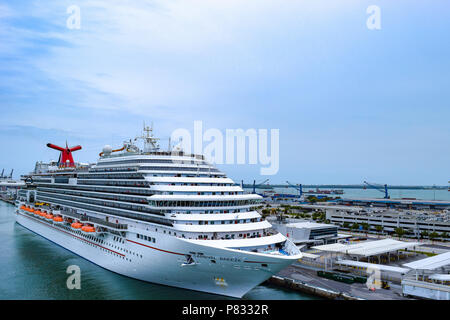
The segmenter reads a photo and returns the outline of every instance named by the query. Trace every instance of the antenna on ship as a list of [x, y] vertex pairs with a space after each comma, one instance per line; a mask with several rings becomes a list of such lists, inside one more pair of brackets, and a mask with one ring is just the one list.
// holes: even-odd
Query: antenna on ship
[[153, 136], [153, 121], [151, 127], [145, 125], [145, 121], [143, 124], [143, 135], [135, 138], [138, 139], [142, 139], [144, 142], [144, 153], [154, 152], [159, 150], [159, 144], [156, 142], [160, 139]]

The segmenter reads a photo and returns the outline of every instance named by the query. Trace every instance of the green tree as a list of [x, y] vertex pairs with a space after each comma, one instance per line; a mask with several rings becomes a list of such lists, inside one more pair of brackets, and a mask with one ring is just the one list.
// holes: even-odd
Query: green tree
[[381, 225], [377, 225], [375, 228], [377, 232], [382, 232], [383, 231], [383, 227]]
[[444, 240], [442, 241], [447, 241], [445, 240], [449, 237], [447, 232], [443, 232], [442, 234], [441, 232], [441, 238]]
[[432, 240], [433, 240], [439, 236], [439, 234], [437, 232], [433, 231], [433, 232], [429, 234], [429, 238]]
[[353, 223], [351, 227], [351, 229], [355, 230], [359, 229], [359, 224], [357, 223]]
[[427, 238], [429, 235], [429, 233], [425, 230], [420, 233], [422, 239], [425, 238]]
[[398, 236], [400, 238], [406, 233], [404, 229], [402, 228], [395, 228], [394, 232], [395, 230], [395, 232]]

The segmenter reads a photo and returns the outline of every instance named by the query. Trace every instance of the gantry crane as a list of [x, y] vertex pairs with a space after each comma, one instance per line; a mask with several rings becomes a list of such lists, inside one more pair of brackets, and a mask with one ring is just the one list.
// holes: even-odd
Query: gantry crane
[[289, 185], [289, 186], [298, 190], [299, 194], [299, 199], [301, 198], [303, 194], [302, 185], [303, 184], [294, 185], [292, 184], [288, 181], [285, 182]]
[[264, 180], [264, 181], [257, 184], [256, 185], [256, 180], [254, 180], [253, 185], [253, 189], [252, 193], [255, 194], [256, 194], [256, 187], [264, 184], [270, 180], [268, 179]]
[[[382, 185], [380, 184], [369, 183], [366, 181], [364, 181], [364, 184], [383, 193], [384, 193], [384, 199], [390, 199], [390, 197], [388, 193], [388, 189], [387, 184]], [[366, 189], [365, 185], [364, 188], [365, 189]]]

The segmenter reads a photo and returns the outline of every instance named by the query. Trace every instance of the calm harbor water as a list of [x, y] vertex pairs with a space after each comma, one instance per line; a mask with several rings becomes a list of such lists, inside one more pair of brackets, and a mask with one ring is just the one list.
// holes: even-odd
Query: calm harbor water
[[[225, 297], [158, 285], [136, 280], [108, 271], [47, 240], [15, 223], [14, 206], [0, 201], [0, 299], [186, 299], [201, 300], [232, 299]], [[317, 299], [314, 297], [272, 286], [261, 285], [256, 287], [246, 295], [242, 299], [252, 300], [267, 299], [274, 300], [281, 299], [304, 300]], [[66, 285], [68, 275], [66, 271], [69, 265], [76, 265], [80, 267], [81, 273], [81, 290], [69, 290]]]
[[[450, 192], [447, 190], [431, 190], [397, 189], [388, 190], [391, 199], [400, 198], [413, 198], [425, 200], [435, 200], [450, 201]], [[343, 195], [332, 195], [333, 197], [338, 196], [342, 198], [383, 198], [385, 193], [374, 189], [348, 188], [350, 189], [342, 189], [344, 193]], [[290, 187], [288, 188], [276, 188], [273, 190], [277, 193], [283, 193], [298, 194], [298, 191], [295, 189]], [[311, 188], [303, 188], [303, 192], [310, 190], [316, 190]], [[257, 189], [257, 192], [263, 192], [265, 189]], [[330, 189], [328, 188], [324, 188], [323, 190]]]

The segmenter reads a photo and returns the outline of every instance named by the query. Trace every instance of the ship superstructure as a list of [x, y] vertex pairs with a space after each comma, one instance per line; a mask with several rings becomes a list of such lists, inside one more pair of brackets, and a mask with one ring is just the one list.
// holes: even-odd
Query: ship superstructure
[[[134, 278], [155, 283], [237, 297], [241, 296], [302, 256], [299, 250], [289, 239], [271, 229], [270, 223], [263, 219], [257, 210], [262, 198], [258, 195], [246, 193], [222, 172], [206, 161], [202, 155], [187, 154], [182, 151], [161, 151], [151, 129], [146, 127], [142, 136], [125, 142], [122, 147], [114, 150], [109, 146], [104, 146], [97, 164], [76, 164], [70, 155], [69, 160], [47, 163], [38, 162], [33, 173], [23, 177], [29, 188], [19, 191], [17, 222], [52, 241], [109, 270]], [[138, 139], [145, 141], [142, 149], [135, 144]]]

